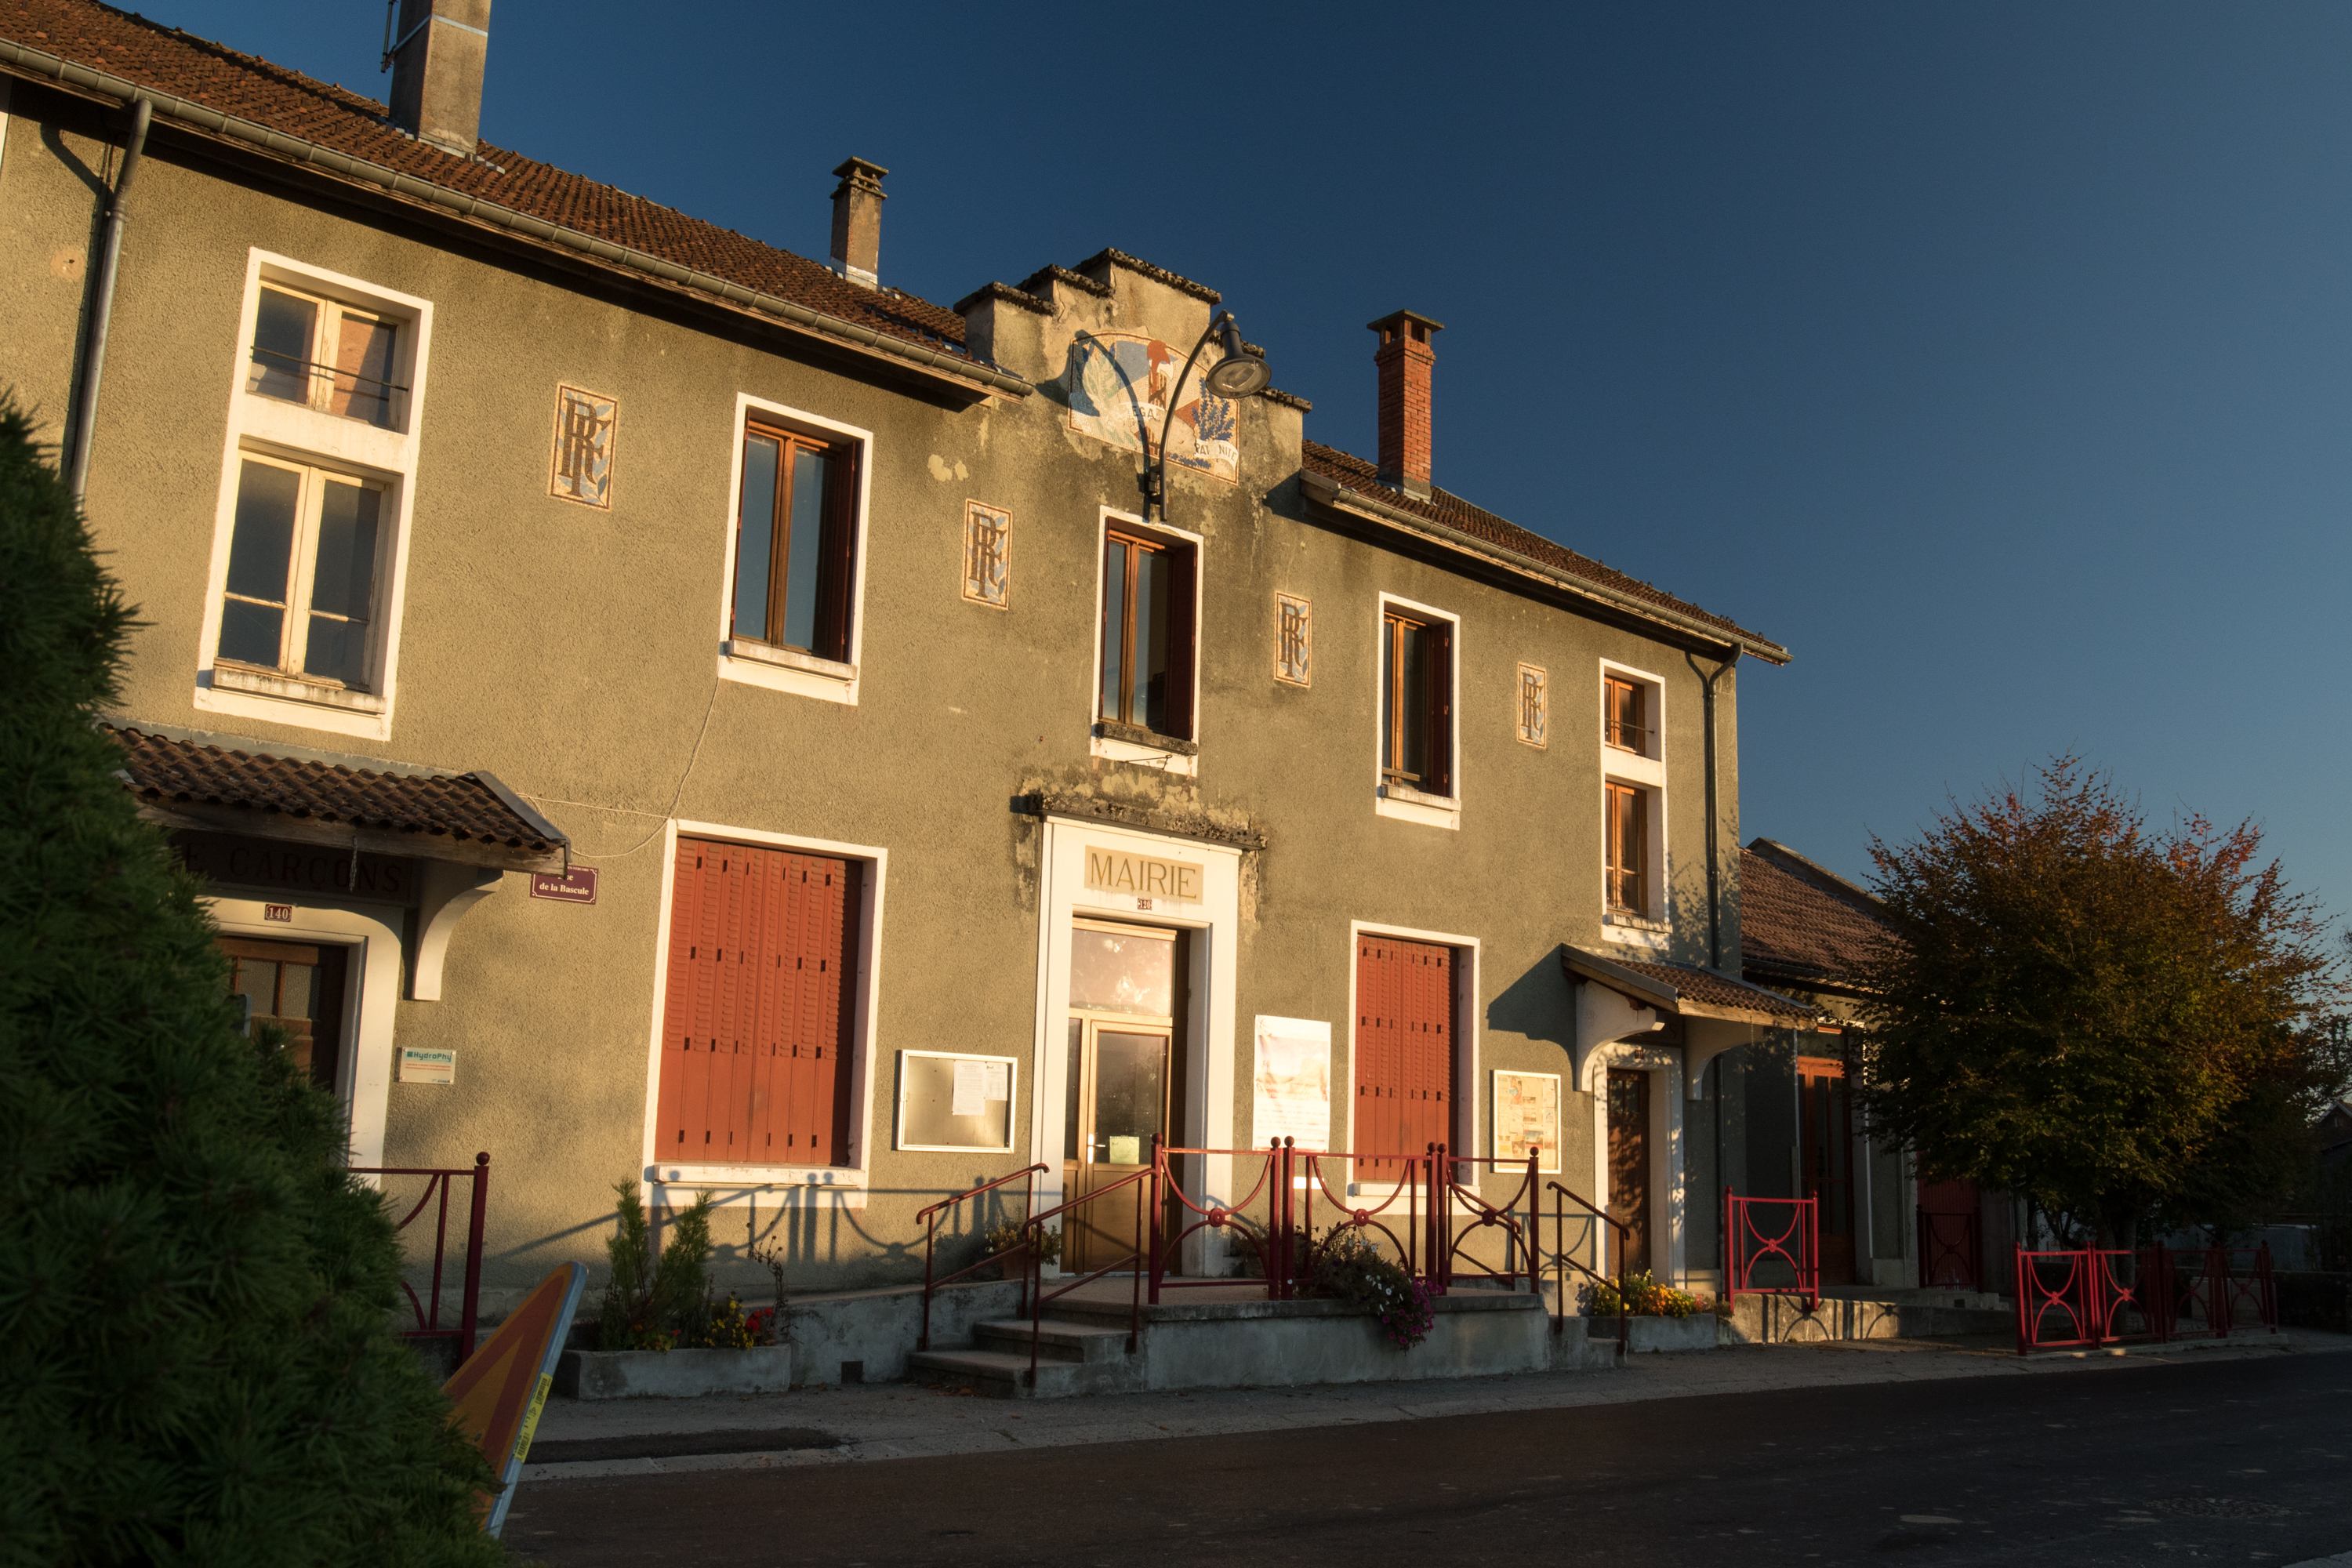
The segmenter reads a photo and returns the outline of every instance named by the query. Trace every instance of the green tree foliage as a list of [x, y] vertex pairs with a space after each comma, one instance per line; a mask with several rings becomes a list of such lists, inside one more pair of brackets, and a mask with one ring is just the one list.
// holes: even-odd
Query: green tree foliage
[[597, 1342], [603, 1351], [669, 1350], [684, 1337], [690, 1342], [707, 1327], [708, 1262], [714, 1250], [710, 1232], [713, 1195], [705, 1191], [668, 1222], [664, 1246], [657, 1258], [653, 1254], [649, 1219], [635, 1181], [615, 1183], [615, 1233], [606, 1241], [610, 1273], [601, 1302]]
[[0, 1563], [460, 1564], [505, 1560], [478, 1530], [473, 1495], [497, 1485], [478, 1454], [449, 1426], [447, 1402], [385, 1325], [399, 1295], [397, 1242], [380, 1199], [342, 1173], [341, 1109], [295, 1071], [272, 1043], [245, 1037], [196, 889], [116, 778], [121, 754], [91, 721], [112, 700], [131, 613], [94, 557], [85, 529], [19, 411], [0, 405]]
[[2066, 755], [2035, 770], [2034, 784], [1941, 816], [1912, 844], [1873, 843], [1877, 888], [1898, 934], [1868, 964], [1864, 1104], [1874, 1131], [1912, 1146], [1926, 1179], [1964, 1178], [2029, 1197], [2047, 1214], [2077, 1217], [2111, 1243], [2126, 1246], [2160, 1205], [2173, 1219], [2253, 1205], [2278, 1191], [2282, 1130], [2308, 1123], [2315, 1100], [2342, 1071], [2327, 1049], [2320, 1011], [2341, 994], [2311, 903], [2286, 889], [2275, 863], [2258, 864], [2262, 835], [2249, 824], [2224, 834], [2198, 817], [2158, 833], [2100, 776]]

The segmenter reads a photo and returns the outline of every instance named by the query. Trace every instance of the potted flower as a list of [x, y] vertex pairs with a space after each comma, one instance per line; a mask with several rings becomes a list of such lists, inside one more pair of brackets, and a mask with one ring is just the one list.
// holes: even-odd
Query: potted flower
[[1010, 1280], [1026, 1278], [1033, 1257], [1040, 1264], [1058, 1264], [1063, 1240], [1059, 1229], [1042, 1230], [1033, 1243], [1024, 1222], [1005, 1220], [985, 1231], [983, 1257], [997, 1255], [1001, 1279]]

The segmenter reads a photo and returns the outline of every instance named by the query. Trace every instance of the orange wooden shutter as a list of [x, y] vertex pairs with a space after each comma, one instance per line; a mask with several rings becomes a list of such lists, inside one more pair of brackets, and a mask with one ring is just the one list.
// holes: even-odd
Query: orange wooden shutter
[[[1354, 1149], [1370, 1154], [1420, 1154], [1431, 1142], [1454, 1142], [1452, 1109], [1455, 1066], [1452, 949], [1366, 934], [1359, 938], [1355, 1068], [1357, 1085]], [[1403, 1173], [1399, 1165], [1386, 1162], [1359, 1162], [1366, 1174], [1391, 1180]]]
[[1453, 654], [1451, 623], [1440, 620], [1427, 626], [1428, 650], [1428, 776], [1421, 787], [1427, 793], [1448, 797], [1454, 795]]
[[854, 862], [772, 849], [681, 838], [677, 859], [657, 1106], [656, 1161], [723, 1163], [840, 1164], [849, 1157], [849, 1042], [858, 869]]

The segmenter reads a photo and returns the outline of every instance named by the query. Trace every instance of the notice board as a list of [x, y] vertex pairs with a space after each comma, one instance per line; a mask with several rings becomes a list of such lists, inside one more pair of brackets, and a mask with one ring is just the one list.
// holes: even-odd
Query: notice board
[[1017, 1068], [1016, 1058], [905, 1049], [899, 1053], [897, 1146], [900, 1150], [1004, 1152], [1013, 1147], [1013, 1106]]
[[1532, 1148], [1540, 1150], [1539, 1171], [1556, 1173], [1559, 1171], [1561, 1079], [1554, 1074], [1497, 1070], [1494, 1079], [1494, 1118], [1495, 1157], [1499, 1160], [1524, 1161]]

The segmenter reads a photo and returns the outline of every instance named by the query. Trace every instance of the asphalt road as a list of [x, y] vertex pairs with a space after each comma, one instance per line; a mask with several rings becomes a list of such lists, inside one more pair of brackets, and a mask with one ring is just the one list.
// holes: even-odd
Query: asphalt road
[[1037, 1451], [532, 1484], [517, 1496], [505, 1535], [522, 1558], [568, 1568], [609, 1564], [1047, 1565], [1127, 1568], [1188, 1558], [1206, 1563], [1405, 1565], [1603, 1562], [1615, 1566], [1900, 1563], [1928, 1566], [2046, 1563], [2074, 1568], [2206, 1560], [2284, 1565], [2352, 1550], [2352, 1356], [2284, 1356], [2053, 1375], [1818, 1388]]

